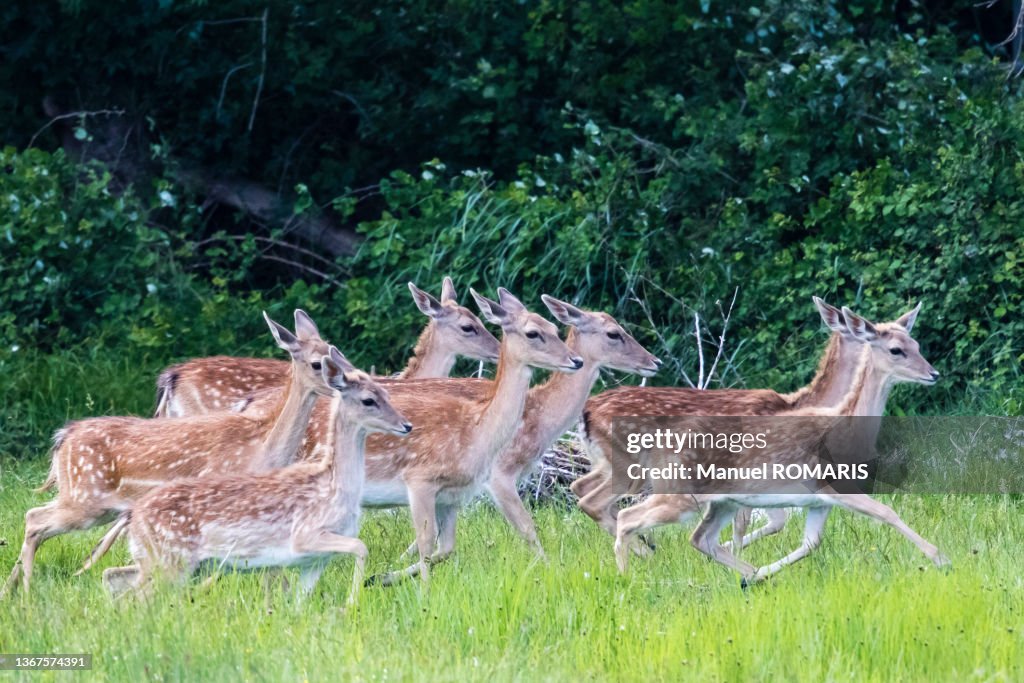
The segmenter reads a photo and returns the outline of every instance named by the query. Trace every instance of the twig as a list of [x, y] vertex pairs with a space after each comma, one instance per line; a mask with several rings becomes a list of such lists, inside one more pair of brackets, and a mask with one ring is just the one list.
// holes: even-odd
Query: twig
[[713, 376], [723, 352], [725, 343], [725, 337], [731, 316], [732, 311], [738, 294], [738, 287], [736, 287], [727, 313], [723, 312], [719, 301], [719, 309], [722, 314], [723, 320], [723, 325], [721, 333], [719, 336], [718, 349], [710, 370], [709, 371], [705, 389], [710, 382], [712, 376]]
[[267, 57], [267, 21], [269, 8], [265, 8], [261, 20], [262, 24], [261, 35], [261, 70], [253, 103], [247, 130], [248, 132], [252, 131], [255, 117], [263, 88], [266, 71]]
[[105, 110], [81, 111], [72, 112], [53, 117], [42, 127], [35, 132], [30, 139], [27, 146], [32, 147], [35, 141], [39, 136], [53, 125], [59, 121], [77, 117], [84, 118], [88, 116], [114, 115], [121, 116], [125, 114], [124, 110], [118, 109], [103, 109]]
[[697, 388], [701, 390], [706, 389], [706, 384], [704, 380], [704, 361], [703, 346], [700, 334], [699, 314], [695, 312], [694, 315], [694, 322], [695, 328], [694, 333], [699, 359], [699, 370]]
[[229, 80], [234, 73], [240, 70], [248, 67], [252, 65], [251, 61], [238, 66], [234, 67], [228, 71], [223, 80], [216, 108], [216, 119], [219, 119], [222, 108], [222, 105], [225, 98], [227, 85]]
[[342, 283], [328, 274], [306, 265], [285, 258], [270, 254], [264, 254], [262, 258], [283, 263], [294, 267], [302, 271], [311, 273], [323, 279], [339, 286], [342, 286]]

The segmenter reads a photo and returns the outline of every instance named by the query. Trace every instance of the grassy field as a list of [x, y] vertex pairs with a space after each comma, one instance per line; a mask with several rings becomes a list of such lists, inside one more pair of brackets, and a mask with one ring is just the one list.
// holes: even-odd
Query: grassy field
[[[744, 593], [735, 575], [690, 550], [683, 528], [657, 531], [658, 552], [652, 559], [635, 561], [628, 577], [616, 574], [610, 540], [580, 513], [550, 505], [535, 511], [550, 562], [538, 563], [488, 504], [476, 505], [461, 518], [456, 557], [435, 570], [428, 592], [415, 581], [389, 589], [366, 589], [356, 611], [341, 610], [351, 571], [349, 560], [339, 559], [325, 575], [315, 596], [304, 602], [256, 574], [226, 576], [208, 590], [163, 588], [148, 604], [114, 603], [104, 594], [98, 570], [77, 579], [71, 575], [99, 535], [97, 531], [66, 536], [47, 543], [39, 553], [33, 593], [0, 603], [0, 652], [93, 652], [92, 680], [567, 680], [884, 680], [1022, 680], [1024, 674], [1024, 584], [1019, 569], [1024, 523], [1021, 501], [1005, 497], [906, 497], [892, 501], [901, 516], [950, 555], [955, 568], [947, 574], [935, 570], [896, 532], [843, 512], [834, 513], [822, 551], [763, 585]], [[0, 567], [6, 576], [21, 543], [23, 511], [46, 498], [29, 491], [44, 475], [39, 461], [31, 466], [7, 464], [0, 478]], [[391, 568], [411, 537], [405, 511], [368, 513], [361, 534], [371, 550], [370, 572]], [[748, 553], [756, 562], [778, 556], [798, 542], [798, 523], [780, 538], [766, 540]], [[31, 673], [25, 679], [74, 678], [82, 673]], [[103, 565], [122, 563], [128, 558], [121, 543]]]

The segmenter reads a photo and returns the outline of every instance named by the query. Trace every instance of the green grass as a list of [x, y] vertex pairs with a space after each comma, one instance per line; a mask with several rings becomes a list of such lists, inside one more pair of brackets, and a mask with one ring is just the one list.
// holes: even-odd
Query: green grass
[[[1019, 539], [1024, 536], [1021, 502], [1007, 497], [906, 497], [892, 500], [902, 517], [950, 555], [955, 568], [948, 574], [932, 569], [910, 544], [892, 530], [840, 511], [833, 514], [823, 549], [765, 585], [743, 592], [735, 575], [691, 550], [682, 527], [657, 531], [658, 553], [649, 560], [634, 560], [629, 576], [617, 575], [608, 538], [579, 512], [547, 506], [535, 512], [550, 562], [537, 562], [489, 505], [476, 505], [460, 519], [458, 551], [452, 561], [435, 569], [428, 592], [415, 581], [389, 589], [366, 589], [356, 611], [341, 610], [353, 565], [346, 559], [335, 560], [313, 597], [304, 602], [258, 575], [228, 575], [207, 590], [163, 588], [149, 603], [113, 603], [103, 591], [98, 570], [79, 578], [71, 575], [101, 533], [97, 530], [51, 540], [39, 552], [32, 595], [0, 602], [0, 652], [93, 652], [93, 677], [102, 680], [491, 680], [811, 680], [1021, 680], [1024, 675], [1024, 584], [1019, 571]], [[47, 498], [29, 491], [43, 477], [43, 464], [5, 466], [0, 479], [0, 567], [5, 575], [17, 555], [25, 509]], [[371, 550], [370, 572], [391, 568], [411, 537], [407, 513], [371, 512], [364, 519], [362, 536]], [[766, 540], [747, 553], [756, 563], [779, 555], [799, 541], [799, 524], [794, 523], [781, 538]], [[110, 554], [103, 566], [127, 562], [123, 543]], [[32, 680], [81, 675], [32, 673]]]

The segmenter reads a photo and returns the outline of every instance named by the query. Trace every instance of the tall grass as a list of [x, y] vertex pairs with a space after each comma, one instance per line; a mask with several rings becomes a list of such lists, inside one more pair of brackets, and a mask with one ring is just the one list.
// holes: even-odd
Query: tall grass
[[[739, 588], [736, 576], [692, 551], [681, 528], [657, 532], [658, 550], [652, 559], [634, 561], [631, 574], [619, 577], [612, 558], [611, 540], [583, 515], [547, 506], [536, 511], [541, 537], [551, 556], [547, 563], [537, 561], [490, 506], [476, 505], [460, 519], [459, 544], [454, 560], [434, 570], [429, 591], [414, 581], [391, 589], [366, 589], [357, 610], [341, 609], [352, 563], [336, 560], [313, 597], [303, 603], [273, 579], [265, 583], [260, 575], [227, 575], [209, 589], [164, 587], [148, 604], [114, 603], [103, 593], [98, 570], [79, 578], [70, 575], [98, 537], [96, 530], [49, 541], [39, 554], [33, 594], [0, 603], [0, 652], [92, 652], [97, 680], [532, 680], [986, 680], [1019, 680], [1023, 676], [1024, 602], [1016, 547], [1024, 529], [1020, 503], [999, 497], [901, 497], [893, 501], [901, 516], [951, 555], [954, 571], [940, 573], [893, 531], [841, 512], [833, 516], [823, 549], [764, 585], [745, 592]], [[24, 509], [40, 499], [25, 486], [43, 473], [39, 468], [22, 466], [5, 472], [0, 509], [0, 568], [14, 563]], [[361, 534], [371, 550], [370, 572], [392, 568], [412, 535], [406, 513], [369, 513]], [[767, 540], [748, 553], [758, 562], [776, 557], [799, 542], [798, 523], [780, 538]], [[104, 565], [127, 562], [125, 549], [119, 545]]]

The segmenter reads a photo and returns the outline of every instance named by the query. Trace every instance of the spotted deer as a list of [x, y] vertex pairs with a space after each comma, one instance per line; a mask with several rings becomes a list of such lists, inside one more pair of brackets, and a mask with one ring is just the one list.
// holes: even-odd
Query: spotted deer
[[[577, 422], [593, 385], [603, 368], [633, 373], [648, 377], [656, 373], [662, 362], [647, 351], [611, 316], [605, 313], [586, 311], [544, 294], [542, 300], [556, 320], [569, 327], [565, 342], [571, 352], [583, 360], [583, 369], [573, 374], [553, 373], [545, 382], [530, 389], [527, 394], [522, 422], [512, 440], [495, 459], [486, 488], [505, 518], [519, 534], [540, 556], [544, 555], [532, 518], [519, 496], [516, 488], [518, 480], [539, 461], [546, 449]], [[492, 381], [479, 379], [459, 378], [449, 380], [419, 381], [416, 386], [436, 385], [438, 391], [456, 392], [461, 396], [481, 401], [492, 388]], [[418, 549], [415, 542], [410, 548], [410, 554]]]
[[[684, 521], [703, 507], [707, 511], [691, 538], [692, 546], [713, 559], [741, 573], [745, 585], [762, 580], [807, 555], [820, 545], [829, 510], [836, 506], [861, 513], [895, 528], [919, 548], [937, 567], [949, 564], [947, 557], [907, 525], [890, 507], [864, 494], [837, 491], [833, 485], [820, 481], [805, 493], [780, 493], [778, 482], [753, 482], [741, 493], [724, 493], [702, 488], [699, 481], [692, 495], [658, 493], [619, 513], [615, 549], [619, 571], [627, 571], [631, 539], [641, 531], [654, 526]], [[854, 380], [842, 401], [835, 407], [802, 407], [776, 414], [780, 417], [813, 417], [818, 419], [775, 424], [777, 434], [767, 440], [767, 447], [733, 453], [726, 449], [714, 452], [714, 461], [730, 467], [746, 467], [758, 462], [793, 464], [821, 462], [823, 445], [831, 439], [844, 444], [854, 437], [858, 448], [872, 448], [879, 429], [878, 419], [859, 424], [851, 431], [849, 417], [882, 416], [891, 386], [903, 382], [933, 385], [940, 375], [922, 356], [917, 341], [910, 336], [908, 325], [896, 323], [873, 324], [845, 308], [841, 309], [851, 334], [863, 343]], [[739, 506], [775, 508], [780, 507], [802, 507], [807, 509], [804, 537], [799, 549], [760, 569], [735, 557], [719, 540], [719, 535]], [[753, 433], [770, 427], [762, 417], [737, 417], [736, 432]], [[696, 431], [703, 429], [699, 423], [687, 424]], [[683, 452], [684, 459], [693, 452]]]
[[226, 475], [176, 482], [154, 489], [139, 500], [129, 512], [128, 536], [134, 566], [106, 569], [103, 580], [114, 595], [131, 588], [143, 594], [151, 588], [154, 575], [182, 582], [204, 563], [237, 570], [284, 566], [301, 566], [300, 590], [304, 595], [312, 591], [331, 556], [341, 553], [354, 555], [355, 566], [348, 604], [354, 604], [362, 584], [367, 548], [357, 537], [361, 510], [360, 504], [364, 475], [364, 451], [367, 434], [381, 432], [405, 437], [414, 427], [393, 407], [385, 390], [365, 373], [351, 369], [333, 346], [322, 361], [323, 382], [337, 393], [330, 404], [333, 435], [333, 456], [327, 461], [298, 463], [263, 474]]
[[[604, 392], [588, 400], [583, 416], [584, 444], [593, 465], [592, 471], [573, 482], [571, 488], [578, 497], [580, 508], [612, 536], [616, 533], [616, 504], [624, 495], [640, 493], [640, 482], [628, 491], [614, 491], [615, 469], [624, 464], [614, 460], [612, 429], [614, 419], [629, 416], [684, 416], [771, 415], [803, 407], [836, 405], [845, 396], [853, 382], [863, 342], [850, 333], [841, 310], [814, 296], [814, 302], [823, 321], [832, 333], [811, 384], [791, 393], [781, 394], [768, 389], [747, 390], [731, 389], [703, 390], [667, 387], [622, 387]], [[786, 520], [785, 510], [769, 510], [769, 523], [749, 536], [742, 536], [746, 517], [741, 514], [737, 528], [737, 546], [744, 546], [756, 539], [782, 530]], [[890, 324], [911, 330], [920, 309], [920, 304]], [[647, 547], [638, 544], [633, 550], [646, 555]]]
[[[223, 356], [193, 359], [167, 368], [158, 376], [156, 417], [175, 417], [197, 415], [228, 409], [237, 410], [247, 406], [252, 395], [266, 389], [283, 387], [287, 380], [288, 363], [274, 359], [246, 358]], [[452, 279], [445, 277], [440, 301], [410, 282], [409, 288], [417, 306], [430, 320], [417, 341], [413, 354], [399, 378], [409, 379], [448, 377], [458, 356], [494, 362], [497, 358], [499, 343], [470, 310], [458, 304]]]
[[[99, 417], [73, 421], [55, 434], [50, 473], [41, 491], [57, 486], [57, 499], [27, 512], [24, 544], [17, 562], [0, 595], [12, 590], [20, 575], [27, 593], [37, 549], [47, 539], [70, 531], [85, 529], [110, 521], [150, 489], [173, 479], [204, 476], [220, 472], [263, 471], [291, 463], [301, 444], [305, 428], [318, 396], [331, 395], [321, 378], [321, 360], [329, 347], [306, 312], [295, 310], [295, 334], [264, 315], [276, 343], [292, 357], [286, 391], [279, 394], [269, 408], [257, 417], [228, 413], [164, 420], [129, 417]], [[103, 554], [123, 527], [116, 525], [96, 549], [84, 569]]]
[[475, 399], [431, 389], [438, 381], [410, 381], [389, 385], [394, 405], [414, 423], [424, 426], [404, 440], [381, 434], [371, 436], [367, 444], [366, 471], [363, 504], [370, 507], [409, 506], [415, 533], [419, 562], [403, 570], [382, 575], [379, 580], [386, 585], [417, 574], [427, 583], [430, 566], [445, 560], [454, 550], [457, 512], [464, 503], [479, 493], [488, 481], [493, 461], [520, 430], [533, 367], [568, 373], [577, 372], [585, 363], [559, 338], [554, 324], [529, 310], [506, 290], [500, 288], [498, 303], [471, 291], [486, 319], [503, 330], [496, 377], [480, 397]]

